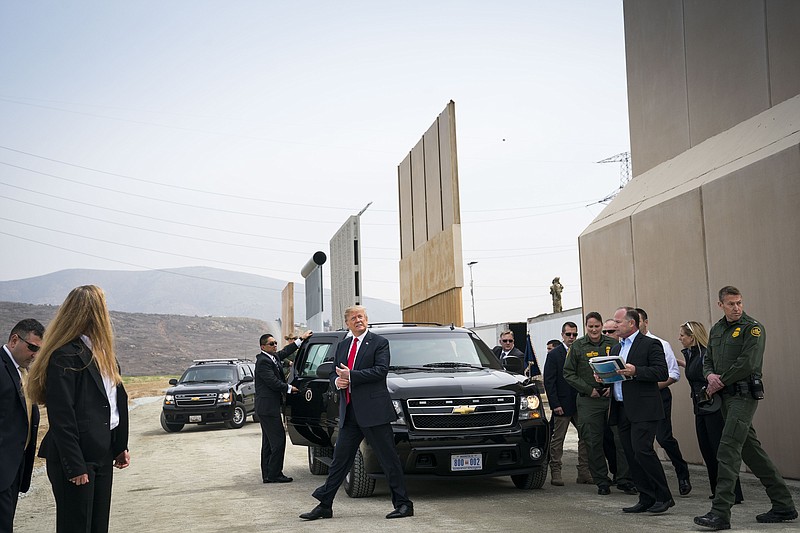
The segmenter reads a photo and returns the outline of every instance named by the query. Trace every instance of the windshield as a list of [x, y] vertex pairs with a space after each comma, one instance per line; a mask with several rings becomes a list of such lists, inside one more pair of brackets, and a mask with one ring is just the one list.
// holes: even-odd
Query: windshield
[[385, 334], [390, 343], [391, 363], [392, 368], [413, 367], [436, 368], [483, 367], [500, 368], [499, 363], [482, 341], [475, 339], [466, 333], [455, 331], [448, 332], [415, 334], [415, 333]]
[[236, 381], [235, 369], [227, 367], [215, 367], [200, 366], [189, 368], [180, 380], [181, 383], [204, 382], [232, 382]]

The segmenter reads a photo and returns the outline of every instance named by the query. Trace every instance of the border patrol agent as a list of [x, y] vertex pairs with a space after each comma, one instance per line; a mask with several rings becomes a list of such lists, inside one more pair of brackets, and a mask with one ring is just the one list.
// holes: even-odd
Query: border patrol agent
[[716, 530], [730, 528], [731, 507], [734, 503], [734, 490], [741, 464], [743, 460], [764, 486], [772, 504], [771, 510], [756, 516], [757, 522], [774, 523], [795, 519], [798, 515], [786, 483], [758, 441], [752, 422], [759, 401], [764, 395], [761, 377], [766, 335], [763, 325], [744, 313], [740, 291], [731, 285], [719, 290], [719, 306], [725, 314], [711, 329], [708, 348], [703, 370], [708, 382], [707, 393], [722, 395], [722, 409], [725, 423], [717, 455], [719, 466], [717, 485], [711, 511], [694, 519], [696, 524]]
[[[609, 355], [611, 348], [617, 343], [610, 337], [602, 334], [599, 328], [595, 332], [599, 335], [593, 340], [588, 334], [575, 340], [569, 350], [564, 364], [563, 375], [568, 384], [578, 391], [577, 404], [578, 431], [581, 440], [585, 440], [587, 447], [589, 468], [600, 495], [610, 495], [610, 481], [608, 477], [608, 469], [603, 450], [603, 438], [608, 419], [610, 403], [609, 389], [596, 381], [589, 360], [594, 357]], [[628, 465], [615, 428], [613, 428], [617, 445], [617, 487], [629, 494], [635, 494], [634, 485], [630, 477]], [[602, 320], [597, 312], [591, 312], [586, 315], [585, 324], [591, 319], [597, 319], [602, 328]]]

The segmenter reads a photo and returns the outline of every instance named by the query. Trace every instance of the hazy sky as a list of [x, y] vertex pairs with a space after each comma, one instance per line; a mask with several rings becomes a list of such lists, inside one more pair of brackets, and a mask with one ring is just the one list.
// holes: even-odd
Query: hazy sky
[[[399, 243], [397, 166], [451, 99], [455, 100], [464, 264], [473, 260], [477, 322], [519, 321], [552, 310], [549, 286], [554, 276], [561, 276], [565, 309], [581, 305], [577, 237], [604, 206], [595, 203], [619, 187], [620, 166], [595, 162], [629, 149], [622, 0], [550, 1], [241, 1], [233, 2], [192, 0], [104, 2], [0, 2], [0, 280], [22, 279], [65, 269], [141, 270], [203, 265], [301, 282], [300, 270], [316, 249], [328, 252], [328, 241], [349, 215], [374, 202], [362, 217], [364, 294], [399, 303]], [[469, 272], [465, 264], [464, 317], [471, 326]], [[276, 292], [253, 288], [253, 298], [277, 297]]]

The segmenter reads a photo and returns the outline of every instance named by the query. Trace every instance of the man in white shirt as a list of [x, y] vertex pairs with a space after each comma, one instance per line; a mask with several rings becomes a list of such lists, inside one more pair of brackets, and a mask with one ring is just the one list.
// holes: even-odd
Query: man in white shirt
[[683, 458], [677, 441], [673, 435], [671, 420], [672, 395], [669, 386], [680, 380], [680, 370], [672, 348], [668, 342], [652, 334], [649, 330], [648, 315], [644, 309], [635, 308], [640, 317], [639, 329], [642, 334], [660, 341], [663, 347], [669, 375], [668, 379], [658, 384], [663, 402], [665, 418], [659, 421], [656, 436], [656, 440], [667, 454], [677, 474], [680, 496], [687, 496], [691, 491], [692, 487], [690, 482], [688, 464]]

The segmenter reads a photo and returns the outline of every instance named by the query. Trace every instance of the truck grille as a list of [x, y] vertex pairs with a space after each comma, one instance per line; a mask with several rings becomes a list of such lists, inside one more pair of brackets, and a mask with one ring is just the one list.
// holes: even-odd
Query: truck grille
[[407, 401], [411, 424], [416, 430], [454, 430], [495, 428], [508, 427], [513, 424], [516, 407], [516, 396], [490, 396], [488, 397], [468, 397], [413, 399]]
[[217, 395], [216, 393], [199, 393], [197, 394], [179, 394], [175, 396], [176, 405], [179, 407], [200, 407], [215, 406]]

